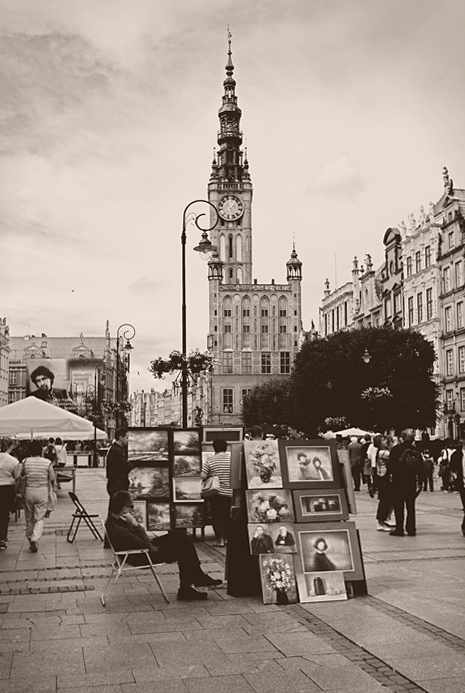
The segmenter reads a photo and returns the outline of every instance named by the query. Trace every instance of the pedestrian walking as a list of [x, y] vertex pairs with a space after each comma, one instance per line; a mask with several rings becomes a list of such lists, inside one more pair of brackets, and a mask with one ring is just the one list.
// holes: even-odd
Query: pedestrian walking
[[434, 471], [434, 467], [435, 463], [428, 448], [424, 448], [422, 455], [424, 468], [424, 483], [423, 490], [427, 491], [429, 485], [429, 489], [432, 493], [434, 490], [434, 481], [433, 477]]
[[38, 544], [44, 530], [44, 519], [48, 510], [50, 487], [54, 485], [56, 480], [56, 475], [50, 460], [42, 456], [42, 446], [40, 441], [34, 440], [30, 442], [30, 456], [23, 459], [21, 473], [25, 478], [24, 506], [26, 522], [26, 537], [29, 542], [30, 551], [35, 553], [38, 549]]
[[371, 444], [371, 436], [368, 434], [366, 434], [363, 439], [361, 452], [361, 456], [363, 468], [362, 479], [363, 479], [363, 483], [367, 485], [367, 490], [373, 498], [373, 493], [371, 481], [371, 461], [367, 454], [369, 448]]
[[202, 467], [201, 478], [204, 480], [210, 477], [217, 476], [219, 480], [219, 492], [208, 497], [208, 501], [210, 505], [211, 515], [216, 541], [216, 546], [224, 546], [227, 538], [227, 529], [229, 521], [232, 497], [231, 480], [231, 455], [227, 448], [227, 443], [224, 439], [216, 438], [212, 443], [215, 454], [204, 462]]
[[378, 448], [376, 458], [376, 468], [375, 472], [376, 478], [376, 485], [378, 489], [378, 504], [376, 517], [377, 521], [377, 531], [390, 531], [394, 529], [394, 525], [390, 524], [388, 521], [392, 511], [392, 489], [390, 475], [388, 471], [390, 452], [387, 437], [381, 437], [378, 442]]
[[450, 482], [450, 460], [452, 453], [447, 445], [441, 451], [440, 455], [438, 459], [439, 469], [438, 473], [442, 483], [441, 487], [441, 491], [445, 492], [449, 492]]
[[7, 549], [9, 521], [10, 512], [15, 509], [15, 483], [21, 472], [21, 466], [18, 459], [11, 454], [14, 448], [14, 441], [8, 438], [1, 439], [0, 466], [0, 550]]
[[465, 476], [465, 456], [463, 450], [463, 443], [461, 441], [452, 455], [450, 465], [450, 472], [456, 489], [460, 495], [464, 515], [462, 521], [461, 527], [462, 533], [465, 537], [465, 488], [464, 484]]
[[392, 480], [392, 493], [396, 524], [396, 528], [389, 533], [393, 536], [404, 536], [404, 518], [406, 510], [405, 530], [409, 536], [416, 536], [415, 500], [423, 487], [423, 467], [420, 454], [414, 447], [414, 434], [413, 429], [405, 429], [401, 434], [401, 442], [392, 448], [389, 457], [388, 470]]
[[353, 436], [348, 446], [349, 457], [352, 477], [355, 491], [360, 491], [362, 471], [362, 445], [356, 436]]

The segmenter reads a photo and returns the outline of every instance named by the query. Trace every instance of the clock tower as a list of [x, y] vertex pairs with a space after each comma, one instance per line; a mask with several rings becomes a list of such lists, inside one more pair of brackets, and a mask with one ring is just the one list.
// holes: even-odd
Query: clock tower
[[[209, 330], [207, 345], [213, 355], [208, 422], [217, 425], [237, 425], [242, 423], [241, 412], [243, 399], [255, 385], [289, 375], [295, 355], [304, 336], [301, 318], [301, 292], [302, 266], [294, 247], [286, 266], [286, 283], [276, 284], [274, 279], [260, 285], [252, 274], [252, 185], [246, 151], [242, 149], [243, 137], [240, 125], [242, 113], [237, 101], [231, 46], [231, 35], [228, 31], [228, 55], [222, 102], [219, 112], [218, 148], [214, 153], [208, 189], [208, 200], [217, 208], [219, 217], [215, 227], [210, 233], [212, 244], [218, 249], [208, 264], [209, 298]], [[217, 216], [212, 208], [210, 226], [214, 225]], [[282, 235], [281, 228], [276, 234], [276, 242]]]
[[219, 115], [220, 129], [218, 133], [218, 148], [214, 154], [208, 192], [208, 199], [218, 210], [220, 216], [219, 221], [211, 236], [212, 242], [218, 249], [219, 259], [223, 262], [224, 278], [228, 284], [251, 284], [252, 278], [251, 215], [252, 185], [248, 168], [247, 153], [242, 151], [243, 138], [240, 123], [242, 112], [238, 105], [235, 92], [236, 82], [233, 76], [234, 69], [231, 47], [231, 34], [227, 33], [229, 45], [223, 96]]

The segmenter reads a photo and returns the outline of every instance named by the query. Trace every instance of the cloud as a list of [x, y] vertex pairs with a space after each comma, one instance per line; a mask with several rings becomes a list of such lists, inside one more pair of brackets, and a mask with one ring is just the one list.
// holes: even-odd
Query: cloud
[[308, 190], [311, 195], [319, 195], [330, 196], [353, 201], [363, 192], [366, 186], [365, 180], [355, 164], [347, 152], [327, 161], [314, 176]]

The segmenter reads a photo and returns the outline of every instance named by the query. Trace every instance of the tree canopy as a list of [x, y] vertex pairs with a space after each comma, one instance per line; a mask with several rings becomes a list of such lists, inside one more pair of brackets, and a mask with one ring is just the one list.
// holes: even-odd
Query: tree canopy
[[433, 345], [419, 333], [412, 330], [382, 327], [356, 329], [314, 339], [304, 343], [296, 357], [292, 374], [288, 380], [271, 382], [255, 388], [247, 398], [243, 408], [244, 424], [249, 425], [273, 420], [277, 424], [284, 424], [313, 435], [326, 428], [325, 419], [344, 419], [351, 425], [372, 430], [401, 429], [407, 427], [423, 428], [434, 425], [436, 419], [437, 399], [437, 387], [432, 376], [435, 356]]

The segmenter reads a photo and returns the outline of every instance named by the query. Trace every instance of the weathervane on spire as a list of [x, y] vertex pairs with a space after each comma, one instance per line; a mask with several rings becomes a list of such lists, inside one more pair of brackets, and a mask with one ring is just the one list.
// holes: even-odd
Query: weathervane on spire
[[232, 52], [231, 45], [232, 33], [230, 30], [229, 24], [227, 28], [228, 44], [228, 60], [226, 68], [227, 75], [230, 77], [232, 76], [234, 70], [234, 66], [232, 62]]

